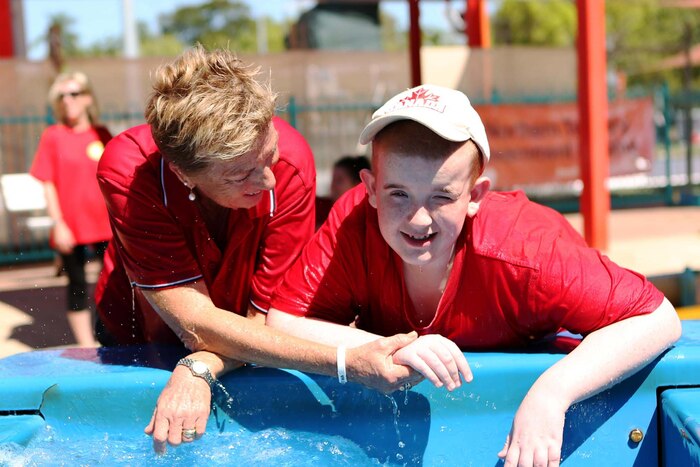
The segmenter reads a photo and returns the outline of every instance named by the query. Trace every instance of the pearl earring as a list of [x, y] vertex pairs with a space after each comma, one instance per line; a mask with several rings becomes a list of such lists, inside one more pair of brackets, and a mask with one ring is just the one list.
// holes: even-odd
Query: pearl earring
[[190, 189], [189, 196], [188, 194], [188, 199], [191, 201], [195, 201], [196, 199], [196, 195], [194, 192], [194, 186], [190, 186], [189, 183], [185, 182], [184, 181], [184, 185]]

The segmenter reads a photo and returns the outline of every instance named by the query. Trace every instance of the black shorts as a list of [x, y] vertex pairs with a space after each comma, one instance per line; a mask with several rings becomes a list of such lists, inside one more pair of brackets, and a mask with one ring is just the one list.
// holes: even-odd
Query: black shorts
[[91, 244], [81, 245], [77, 245], [70, 254], [65, 255], [61, 254], [62, 264], [62, 269], [68, 277], [69, 282], [67, 290], [68, 294], [67, 299], [68, 307], [68, 311], [74, 311], [83, 310], [88, 308], [89, 296], [88, 285], [85, 270], [85, 265], [89, 262], [96, 260], [102, 262], [102, 261], [108, 242], [104, 241]]

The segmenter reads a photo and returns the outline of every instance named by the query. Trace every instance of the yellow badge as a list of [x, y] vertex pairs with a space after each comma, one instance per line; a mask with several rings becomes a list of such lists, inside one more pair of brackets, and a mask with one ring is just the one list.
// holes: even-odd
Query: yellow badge
[[104, 146], [101, 141], [97, 140], [98, 141], [94, 141], [88, 145], [86, 150], [87, 156], [91, 159], [95, 161], [99, 161], [104, 150]]

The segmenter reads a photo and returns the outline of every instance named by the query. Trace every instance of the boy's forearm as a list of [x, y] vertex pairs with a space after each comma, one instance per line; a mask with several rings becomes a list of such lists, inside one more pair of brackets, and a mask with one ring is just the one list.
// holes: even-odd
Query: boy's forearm
[[654, 312], [626, 319], [597, 330], [586, 337], [577, 348], [543, 373], [533, 385], [529, 392], [549, 393], [566, 407], [591, 396], [619, 382], [643, 367], [672, 345], [680, 337], [681, 325], [677, 313], [671, 304], [665, 299]]

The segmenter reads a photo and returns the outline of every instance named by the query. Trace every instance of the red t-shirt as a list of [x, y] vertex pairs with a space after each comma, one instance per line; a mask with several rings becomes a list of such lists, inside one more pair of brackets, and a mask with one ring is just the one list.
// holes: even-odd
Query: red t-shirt
[[43, 132], [30, 172], [32, 176], [43, 182], [52, 182], [55, 186], [60, 208], [65, 222], [73, 234], [78, 245], [110, 240], [111, 233], [107, 211], [96, 178], [97, 167], [105, 146], [112, 136], [105, 127], [92, 127], [86, 131], [76, 132], [65, 125], [52, 125]]
[[[188, 200], [189, 191], [171, 170], [159, 152], [147, 125], [138, 126], [119, 135], [108, 145], [98, 170], [98, 179], [108, 207], [115, 236], [106, 251], [104, 268], [96, 288], [97, 311], [108, 331], [122, 344], [149, 342], [178, 343], [178, 339], [147, 302], [140, 288], [163, 288], [203, 279], [215, 306], [240, 314], [246, 314], [249, 303], [263, 311], [267, 311], [271, 294], [283, 272], [289, 268], [314, 230], [315, 170], [312, 152], [304, 138], [285, 121], [275, 117], [274, 124], [279, 136], [279, 162], [272, 167], [277, 184], [254, 209], [222, 209], [222, 218], [228, 217], [220, 232], [209, 232], [196, 202]], [[226, 244], [221, 249], [215, 239], [226, 238]]]
[[474, 219], [468, 219], [456, 245], [453, 266], [435, 317], [426, 327], [412, 322], [412, 304], [404, 286], [401, 258], [385, 243], [379, 230], [376, 210], [369, 205], [363, 186], [359, 186], [340, 198], [331, 212], [329, 218], [308, 244], [275, 293], [271, 306], [288, 313], [348, 324], [357, 319], [358, 328], [382, 335], [391, 335], [415, 330], [421, 334], [440, 334], [452, 340], [463, 349], [489, 349], [517, 347], [565, 329], [573, 333], [585, 334], [625, 318], [654, 311], [661, 303], [663, 295], [641, 275], [619, 267], [597, 251], [586, 246], [585, 242], [563, 217], [553, 210], [531, 202], [520, 192], [488, 193]]

